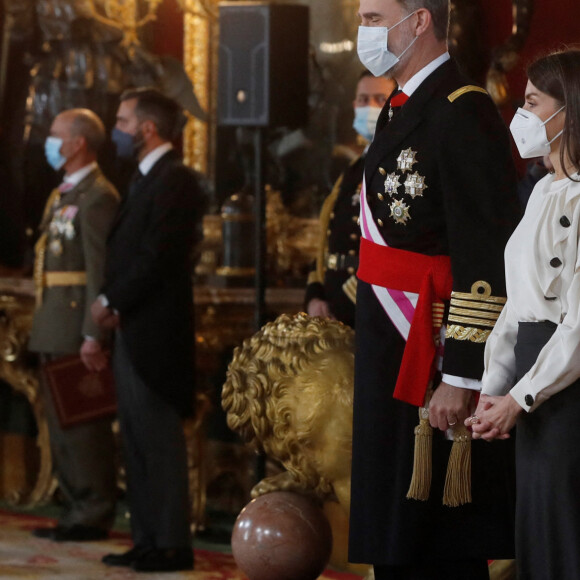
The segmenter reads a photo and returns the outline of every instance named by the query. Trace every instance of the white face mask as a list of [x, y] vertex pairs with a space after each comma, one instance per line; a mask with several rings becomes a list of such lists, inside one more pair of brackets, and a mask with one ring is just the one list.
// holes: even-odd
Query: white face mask
[[564, 131], [560, 131], [550, 142], [547, 137], [546, 124], [566, 107], [562, 107], [552, 115], [545, 121], [542, 121], [538, 116], [531, 112], [521, 108], [518, 109], [510, 125], [511, 132], [520, 155], [523, 159], [539, 157], [549, 154], [551, 151], [551, 143], [557, 139]]
[[355, 116], [353, 124], [353, 127], [359, 135], [368, 141], [372, 141], [375, 131], [378, 118], [381, 111], [380, 107], [363, 106], [365, 107], [355, 107]]
[[359, 26], [358, 35], [357, 51], [361, 63], [376, 77], [383, 75], [395, 66], [419, 37], [415, 37], [409, 45], [398, 57], [388, 50], [388, 32], [416, 13], [414, 12], [405, 17], [390, 28], [384, 27], [375, 27]]

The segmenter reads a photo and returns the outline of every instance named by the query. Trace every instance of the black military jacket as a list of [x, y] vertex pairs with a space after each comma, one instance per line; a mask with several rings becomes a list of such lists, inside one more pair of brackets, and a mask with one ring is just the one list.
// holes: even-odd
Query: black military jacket
[[445, 349], [443, 373], [479, 379], [483, 370], [483, 351], [486, 337], [498, 315], [505, 292], [503, 250], [517, 222], [516, 173], [512, 158], [508, 132], [493, 102], [483, 89], [473, 86], [459, 71], [453, 61], [448, 61], [435, 70], [389, 122], [389, 103], [384, 107], [378, 122], [375, 137], [368, 152], [365, 167], [367, 201], [382, 237], [389, 246], [428, 255], [450, 255], [454, 283]]
[[327, 301], [333, 315], [339, 320], [354, 327], [354, 320], [356, 285], [345, 291], [344, 284], [351, 278], [355, 279], [360, 242], [360, 229], [358, 224], [360, 209], [360, 195], [364, 166], [364, 156], [360, 156], [348, 167], [340, 177], [331, 193], [324, 202], [320, 217], [321, 241], [317, 259], [309, 276], [305, 299], [305, 307], [312, 298], [319, 298]]

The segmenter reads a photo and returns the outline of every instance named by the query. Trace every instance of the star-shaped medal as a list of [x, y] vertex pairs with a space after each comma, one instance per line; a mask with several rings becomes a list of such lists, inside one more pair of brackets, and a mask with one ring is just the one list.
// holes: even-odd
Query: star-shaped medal
[[351, 202], [352, 206], [360, 205], [360, 199], [362, 187], [362, 182], [361, 182], [358, 187], [355, 193], [353, 194], [351, 198]]
[[406, 225], [407, 220], [411, 219], [409, 212], [409, 207], [403, 201], [399, 200], [394, 200], [390, 207], [391, 212], [389, 216], [394, 219], [395, 223], [400, 224]]
[[418, 174], [418, 171], [413, 174], [408, 175], [406, 180], [404, 184], [405, 188], [405, 193], [411, 196], [413, 199], [417, 196], [423, 196], [423, 192], [428, 187], [425, 183], [425, 177]]
[[397, 159], [398, 169], [404, 173], [411, 170], [413, 165], [417, 162], [416, 158], [417, 152], [412, 150], [413, 149], [409, 148], [405, 150], [402, 150]]
[[400, 176], [395, 173], [391, 173], [387, 175], [384, 183], [385, 193], [386, 193], [392, 196], [397, 193], [397, 190], [400, 185]]

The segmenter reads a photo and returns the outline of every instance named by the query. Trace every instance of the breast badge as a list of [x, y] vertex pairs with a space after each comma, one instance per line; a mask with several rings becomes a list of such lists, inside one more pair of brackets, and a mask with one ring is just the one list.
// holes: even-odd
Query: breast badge
[[55, 211], [49, 226], [49, 230], [52, 240], [48, 246], [53, 255], [58, 256], [62, 255], [63, 249], [62, 238], [69, 241], [74, 239], [77, 233], [73, 222], [79, 210], [78, 206], [71, 205], [67, 205]]
[[395, 173], [391, 173], [387, 175], [384, 184], [385, 188], [385, 192], [391, 196], [397, 193], [397, 191], [400, 186], [400, 176]]
[[395, 223], [406, 225], [406, 223], [411, 217], [409, 211], [409, 207], [401, 200], [394, 200], [390, 207], [390, 217], [394, 218]]
[[409, 148], [408, 149], [401, 151], [397, 159], [398, 170], [404, 173], [412, 170], [413, 165], [417, 162], [416, 158], [417, 152], [412, 150], [413, 149]]
[[405, 193], [413, 198], [413, 199], [417, 196], [423, 196], [423, 193], [427, 186], [425, 183], [425, 177], [418, 174], [418, 171], [413, 174], [409, 174], [404, 184], [405, 188]]
[[[384, 187], [385, 193], [392, 197], [392, 202], [389, 206], [390, 210], [390, 216], [396, 224], [405, 225], [411, 217], [410, 212], [410, 206], [405, 203], [402, 199], [397, 199], [397, 196], [407, 195], [414, 199], [417, 197], [422, 197], [428, 186], [425, 182], [425, 177], [420, 175], [417, 171], [411, 173], [413, 166], [418, 163], [417, 158], [418, 152], [410, 148], [401, 151], [397, 158], [397, 172], [387, 174], [383, 168], [379, 168], [380, 175], [385, 176]], [[381, 201], [384, 199], [382, 194], [378, 192], [377, 196]], [[404, 185], [404, 193], [398, 190]], [[403, 177], [406, 180], [402, 183]]]
[[56, 238], [50, 242], [49, 247], [50, 251], [54, 256], [58, 257], [62, 255], [63, 249], [62, 243], [60, 239]]

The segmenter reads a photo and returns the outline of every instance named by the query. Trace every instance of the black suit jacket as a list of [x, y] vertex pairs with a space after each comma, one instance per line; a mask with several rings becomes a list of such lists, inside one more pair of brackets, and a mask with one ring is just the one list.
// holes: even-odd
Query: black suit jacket
[[143, 381], [186, 415], [190, 413], [193, 405], [194, 369], [193, 301], [192, 286], [192, 246], [201, 239], [201, 221], [205, 210], [206, 202], [195, 173], [184, 165], [173, 150], [162, 157], [138, 183], [133, 184], [130, 194], [125, 197], [108, 239], [106, 272], [103, 292], [108, 299], [111, 307], [119, 311], [122, 331], [132, 362]]

